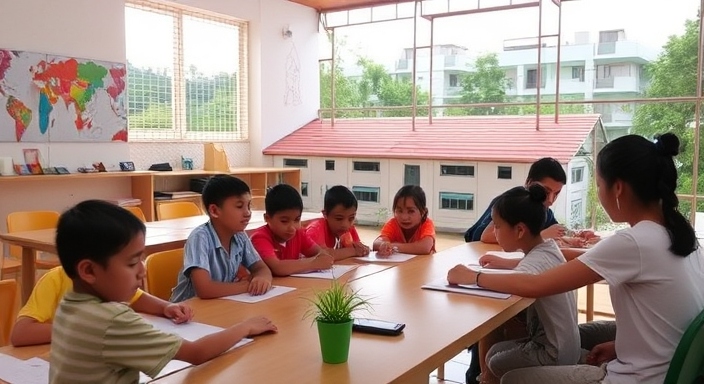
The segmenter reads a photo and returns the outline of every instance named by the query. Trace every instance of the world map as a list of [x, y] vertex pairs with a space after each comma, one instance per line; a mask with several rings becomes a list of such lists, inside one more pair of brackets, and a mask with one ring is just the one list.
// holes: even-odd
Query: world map
[[22, 51], [16, 51], [0, 49], [0, 142], [46, 142], [127, 141], [126, 83], [126, 69], [125, 64], [73, 58]]

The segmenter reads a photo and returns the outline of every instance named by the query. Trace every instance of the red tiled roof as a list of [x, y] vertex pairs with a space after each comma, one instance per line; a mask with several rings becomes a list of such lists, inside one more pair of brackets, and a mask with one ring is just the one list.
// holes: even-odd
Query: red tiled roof
[[431, 126], [426, 118], [416, 118], [415, 130], [411, 130], [411, 118], [357, 119], [337, 119], [332, 127], [330, 120], [315, 120], [295, 131], [263, 150], [264, 155], [313, 156], [319, 157], [326, 156], [366, 158], [442, 159], [451, 160], [529, 163], [546, 156], [552, 157], [563, 163], [572, 159], [599, 120], [599, 115], [561, 115], [556, 125], [553, 115], [541, 116], [539, 132], [536, 128], [536, 116], [476, 116], [457, 118], [434, 118]]

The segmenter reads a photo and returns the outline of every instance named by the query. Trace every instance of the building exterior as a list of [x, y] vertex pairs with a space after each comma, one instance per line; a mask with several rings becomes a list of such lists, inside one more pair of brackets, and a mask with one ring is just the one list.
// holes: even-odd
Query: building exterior
[[289, 166], [301, 168], [302, 193], [306, 210], [322, 210], [324, 193], [331, 185], [347, 185], [359, 200], [358, 221], [362, 223], [381, 224], [392, 215], [393, 194], [405, 184], [419, 184], [426, 193], [429, 214], [440, 230], [463, 231], [475, 222], [495, 196], [512, 187], [524, 184], [531, 162], [548, 155], [557, 159], [565, 166], [568, 181], [553, 208], [559, 221], [575, 227], [584, 227], [587, 207], [587, 194], [591, 169], [590, 161], [595, 135], [598, 149], [605, 138], [598, 115], [562, 116], [557, 125], [551, 117], [541, 119], [540, 130], [535, 130], [535, 116], [481, 116], [461, 118], [437, 118], [432, 125], [418, 120], [413, 131], [409, 119], [336, 120], [334, 127], [329, 122], [316, 120], [266, 148], [262, 153], [272, 156], [274, 166]]

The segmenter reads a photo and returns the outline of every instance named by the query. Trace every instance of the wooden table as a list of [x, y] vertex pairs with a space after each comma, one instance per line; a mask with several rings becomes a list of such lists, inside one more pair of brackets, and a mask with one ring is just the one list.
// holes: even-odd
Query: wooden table
[[[22, 250], [22, 304], [26, 302], [31, 294], [35, 280], [35, 255], [37, 251], [56, 253], [55, 242], [55, 229], [40, 230], [0, 234], [0, 241], [13, 245], [20, 246]], [[207, 215], [152, 222], [146, 222], [145, 253], [148, 255], [152, 253], [183, 247], [192, 230], [196, 227], [208, 221]], [[246, 229], [248, 234], [266, 224], [263, 217], [264, 211], [253, 211], [251, 219]], [[301, 223], [304, 225], [318, 218], [323, 217], [321, 213], [303, 212]]]

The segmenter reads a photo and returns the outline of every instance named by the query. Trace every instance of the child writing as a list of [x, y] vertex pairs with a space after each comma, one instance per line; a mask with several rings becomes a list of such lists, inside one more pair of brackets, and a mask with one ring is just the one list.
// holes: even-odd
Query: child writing
[[328, 269], [332, 267], [334, 259], [309, 237], [301, 226], [301, 218], [303, 207], [302, 199], [298, 191], [290, 185], [280, 184], [270, 189], [265, 198], [265, 213], [264, 217], [267, 224], [254, 232], [251, 237], [252, 243], [275, 276], [286, 276], [297, 273]]
[[[243, 180], [227, 175], [217, 175], [209, 179], [201, 193], [210, 221], [195, 228], [188, 238], [184, 250], [184, 264], [179, 274], [177, 284], [169, 301], [179, 302], [196, 296], [203, 299], [215, 298], [248, 292], [252, 295], [261, 295], [271, 289], [272, 273], [256, 252], [244, 231], [251, 217], [250, 203], [251, 199], [249, 186]], [[247, 278], [239, 279], [237, 274], [241, 264], [251, 272]]]
[[104, 201], [90, 200], [78, 204], [61, 215], [56, 229], [56, 248], [62, 267], [73, 283], [73, 289], [67, 293], [57, 309], [53, 324], [49, 381], [54, 384], [67, 383], [137, 383], [140, 371], [151, 377], [155, 377], [170, 360], [176, 359], [199, 365], [226, 351], [244, 337], [277, 330], [275, 326], [266, 318], [253, 318], [192, 342], [156, 329], [125, 304], [137, 291], [146, 271], [142, 259], [145, 248], [145, 226], [136, 216], [120, 207]]
[[[72, 289], [72, 280], [67, 276], [62, 267], [58, 266], [48, 271], [38, 280], [27, 303], [20, 310], [16, 321], [13, 327], [10, 339], [12, 345], [16, 347], [50, 343], [52, 323], [57, 307], [65, 294]], [[135, 294], [129, 301], [129, 305], [134, 311], [169, 318], [177, 324], [191, 321], [193, 314], [191, 308], [183, 304], [173, 304], [158, 298], [138, 289]]]
[[419, 255], [433, 253], [435, 249], [435, 230], [433, 222], [428, 216], [428, 210], [426, 206], [426, 197], [422, 187], [414, 185], [406, 185], [397, 192], [393, 200], [394, 216], [383, 226], [380, 236], [373, 242], [373, 248], [379, 256], [388, 256], [395, 252]]
[[[506, 373], [517, 368], [547, 365], [567, 365], [577, 363], [580, 357], [580, 342], [577, 320], [576, 298], [574, 292], [567, 292], [538, 299], [527, 309], [527, 322], [528, 339], [504, 341], [494, 344], [488, 352], [486, 359], [488, 368], [495, 377], [500, 378]], [[499, 196], [496, 200], [491, 213], [495, 236], [500, 246], [508, 252], [522, 250], [526, 256], [521, 259], [506, 259], [493, 255], [484, 255], [478, 260], [482, 267], [498, 269], [511, 269], [525, 273], [538, 274], [554, 267], [565, 263], [565, 259], [556, 243], [551, 239], [545, 241], [540, 233], [546, 218], [545, 200], [547, 196], [546, 189], [537, 183], [527, 187], [516, 187]], [[458, 266], [449, 271], [447, 279], [450, 284], [474, 284], [473, 272], [465, 266]], [[488, 379], [487, 372], [483, 372], [484, 380]]]
[[336, 185], [327, 190], [324, 197], [324, 208], [322, 212], [324, 217], [314, 221], [307, 226], [306, 233], [312, 240], [322, 247], [337, 260], [353, 257], [366, 256], [369, 252], [369, 248], [361, 242], [354, 225], [358, 204], [356, 197], [346, 186]]

